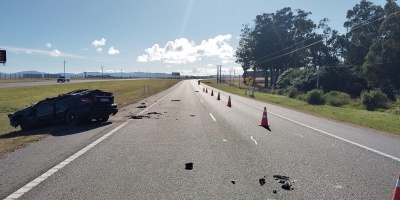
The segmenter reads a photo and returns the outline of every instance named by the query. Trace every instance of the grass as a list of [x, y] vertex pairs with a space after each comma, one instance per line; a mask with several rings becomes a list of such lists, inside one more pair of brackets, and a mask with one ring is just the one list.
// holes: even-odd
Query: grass
[[[55, 127], [41, 128], [28, 131], [21, 131], [19, 128], [15, 129], [9, 125], [8, 113], [12, 113], [24, 107], [49, 97], [52, 97], [78, 89], [99, 89], [114, 93], [115, 101], [120, 109], [121, 108], [130, 104], [135, 103], [143, 99], [167, 89], [180, 81], [176, 79], [147, 79], [143, 80], [126, 80], [94, 82], [67, 84], [61, 84], [42, 86], [21, 87], [9, 88], [0, 88], [0, 159], [8, 153], [25, 146], [30, 143], [39, 140], [66, 127]], [[143, 86], [146, 86], [146, 94], [143, 94]], [[148, 86], [150, 86], [150, 93], [148, 93]]]
[[[286, 96], [271, 94], [260, 92], [255, 92], [255, 98], [260, 101], [267, 102], [283, 106], [289, 108], [324, 117], [344, 122], [346, 122], [362, 126], [389, 133], [395, 135], [400, 136], [400, 113], [399, 108], [396, 108], [388, 110], [368, 111], [359, 106], [357, 107], [347, 106], [339, 107], [335, 107], [327, 105], [317, 105], [319, 106], [310, 105], [306, 102], [296, 99], [292, 99]], [[217, 84], [215, 80], [207, 80], [206, 84], [224, 91], [239, 95], [244, 96], [244, 90], [227, 84]]]

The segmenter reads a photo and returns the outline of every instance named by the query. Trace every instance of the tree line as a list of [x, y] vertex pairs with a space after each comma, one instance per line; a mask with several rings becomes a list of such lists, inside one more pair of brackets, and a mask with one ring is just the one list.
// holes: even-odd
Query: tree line
[[319, 85], [317, 89], [322, 89], [326, 92], [333, 91], [345, 92], [354, 97], [359, 97], [362, 91], [377, 89], [382, 91], [394, 100], [400, 92], [400, 9], [395, 0], [387, 0], [383, 8], [366, 0], [362, 0], [347, 12], [346, 20], [343, 25], [347, 31], [344, 35], [328, 26], [329, 19], [325, 18], [316, 23], [309, 18], [312, 13], [299, 9], [293, 10], [289, 7], [282, 8], [274, 13], [264, 13], [255, 17], [253, 25], [247, 24], [242, 25], [239, 45], [235, 53], [237, 63], [241, 65], [246, 74], [249, 69], [256, 71], [263, 71], [265, 75], [265, 88], [272, 87], [280, 89], [295, 88], [301, 92], [306, 92], [316, 88], [316, 80], [319, 74]]

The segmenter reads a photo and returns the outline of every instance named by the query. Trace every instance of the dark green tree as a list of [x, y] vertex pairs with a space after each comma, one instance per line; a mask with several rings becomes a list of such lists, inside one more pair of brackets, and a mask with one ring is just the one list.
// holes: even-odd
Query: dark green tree
[[385, 7], [386, 16], [379, 29], [379, 36], [369, 48], [369, 52], [364, 63], [363, 68], [367, 80], [370, 87], [380, 89], [387, 94], [391, 99], [395, 99], [395, 94], [400, 94], [400, 9], [394, 0], [387, 0]]
[[366, 0], [361, 0], [361, 2], [355, 5], [352, 10], [348, 10], [346, 18], [348, 20], [344, 23], [344, 27], [348, 29], [347, 30], [346, 38], [347, 40], [345, 44], [345, 50], [343, 54], [346, 64], [355, 66], [354, 67], [357, 71], [361, 71], [361, 67], [365, 60], [365, 56], [369, 53], [369, 48], [372, 44], [374, 40], [378, 39], [378, 31], [381, 24], [385, 15], [383, 8], [380, 6], [374, 5], [373, 3]]

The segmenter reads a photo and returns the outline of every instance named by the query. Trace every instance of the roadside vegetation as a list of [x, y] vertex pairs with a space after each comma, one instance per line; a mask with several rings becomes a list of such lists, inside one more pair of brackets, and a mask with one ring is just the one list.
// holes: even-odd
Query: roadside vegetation
[[[362, 97], [354, 98], [347, 94], [342, 92], [332, 91], [325, 93], [321, 90], [312, 90], [306, 93], [300, 92], [294, 89], [282, 89], [276, 90], [268, 89], [264, 89], [262, 84], [264, 79], [257, 79], [255, 84], [255, 99], [261, 101], [279, 105], [289, 108], [301, 111], [315, 115], [353, 124], [400, 136], [400, 100], [392, 101], [379, 90], [368, 92], [364, 91]], [[216, 80], [206, 80], [207, 84], [213, 87], [238, 95], [245, 96], [244, 90], [249, 87], [242, 82], [239, 88], [239, 80], [237, 79], [230, 82], [224, 82], [218, 85]], [[251, 86], [252, 91], [254, 87]]]
[[[287, 7], [278, 10], [274, 13], [263, 13], [255, 17], [252, 24], [243, 24], [238, 48], [235, 52], [236, 62], [241, 65], [244, 71], [243, 79], [251, 77], [258, 79], [253, 83], [248, 82], [259, 91], [256, 98], [342, 121], [356, 124], [395, 134], [400, 135], [400, 36], [400, 7], [395, 0], [387, 0], [384, 6], [376, 5], [372, 2], [367, 0], [361, 0], [346, 12], [346, 20], [342, 25], [348, 30], [343, 34], [329, 27], [329, 19], [325, 18], [315, 22], [311, 18], [312, 13], [304, 10]], [[220, 84], [212, 84], [216, 87], [226, 87]], [[229, 92], [236, 91], [228, 87]], [[241, 89], [238, 94], [243, 93]]]
[[[109, 81], [66, 84], [59, 84], [44, 86], [18, 87], [12, 88], [0, 88], [0, 158], [7, 154], [7, 153], [23, 147], [32, 142], [37, 141], [48, 136], [49, 135], [67, 128], [64, 126], [53, 126], [25, 131], [21, 131], [19, 127], [15, 129], [9, 125], [8, 113], [12, 113], [29, 105], [49, 97], [54, 97], [58, 95], [79, 89], [98, 89], [111, 92], [114, 94], [115, 100], [119, 108], [135, 103], [143, 99], [167, 89], [180, 81], [176, 79], [147, 79], [145, 80], [139, 80]], [[146, 92], [144, 95], [144, 86], [146, 86]], [[148, 93], [148, 86], [150, 86], [150, 93]]]

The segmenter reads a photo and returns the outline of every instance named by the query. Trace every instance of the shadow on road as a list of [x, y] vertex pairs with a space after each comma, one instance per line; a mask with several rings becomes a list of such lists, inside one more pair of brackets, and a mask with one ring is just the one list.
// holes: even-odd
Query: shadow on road
[[33, 128], [33, 129], [26, 131], [18, 130], [20, 131], [14, 131], [7, 134], [1, 135], [0, 134], [0, 139], [13, 138], [24, 136], [42, 135], [49, 134], [47, 135], [58, 136], [64, 136], [76, 134], [95, 129], [112, 124], [112, 122], [104, 122], [102, 123], [94, 121], [89, 121], [91, 122], [86, 122], [73, 127], [65, 125], [62, 123], [55, 123], [45, 126]]

